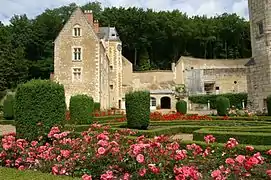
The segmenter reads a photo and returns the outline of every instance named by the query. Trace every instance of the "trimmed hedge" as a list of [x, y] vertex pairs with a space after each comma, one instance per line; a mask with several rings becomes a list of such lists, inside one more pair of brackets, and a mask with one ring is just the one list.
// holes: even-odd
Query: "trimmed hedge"
[[64, 124], [65, 118], [66, 106], [65, 99], [64, 86], [52, 81], [48, 80], [32, 80], [24, 84], [18, 86], [17, 92], [15, 96], [15, 104], [14, 109], [15, 115], [16, 129], [16, 133], [19, 138], [25, 138], [29, 140], [35, 140], [39, 137], [46, 137], [50, 130], [52, 126], [60, 126]]
[[271, 145], [271, 133], [267, 132], [260, 132], [260, 128], [258, 132], [253, 131], [251, 132], [239, 132], [239, 130], [237, 128], [236, 131], [227, 131], [227, 129], [226, 129], [222, 131], [218, 129], [214, 128], [212, 129], [201, 129], [193, 132], [193, 140], [199, 141], [203, 141], [202, 140], [206, 135], [211, 134], [215, 137], [216, 137], [216, 141], [220, 143], [226, 143], [229, 139], [230, 138], [234, 138], [241, 144], [263, 145]]
[[183, 100], [181, 100], [176, 103], [176, 108], [177, 112], [181, 113], [182, 114], [186, 114], [187, 112], [187, 102]]
[[216, 102], [217, 114], [220, 116], [224, 116], [228, 115], [228, 111], [230, 107], [230, 103], [229, 99], [225, 97], [219, 96], [218, 98], [217, 96]]
[[271, 96], [270, 94], [267, 98], [267, 104], [268, 116], [271, 116]]
[[94, 111], [100, 111], [100, 103], [98, 102], [94, 102]]
[[3, 115], [4, 119], [9, 120], [15, 119], [14, 118], [14, 96], [10, 94], [8, 96], [7, 94], [5, 101], [4, 99], [3, 108]]
[[126, 93], [125, 98], [126, 115], [127, 119], [127, 127], [133, 129], [147, 129], [150, 121], [150, 92], [148, 91], [136, 91], [134, 92]]
[[75, 95], [70, 98], [70, 104], [69, 108], [70, 112], [70, 122], [73, 124], [90, 124], [92, 123], [94, 107], [94, 103], [93, 98], [86, 95]]
[[216, 94], [208, 95], [201, 95], [189, 96], [189, 98], [188, 98], [192, 103], [201, 104], [208, 104], [208, 99], [210, 102], [210, 108], [212, 109], [216, 109], [216, 98], [220, 96], [222, 96], [228, 98], [230, 101], [230, 106], [234, 106], [240, 109], [242, 108], [242, 103], [244, 99], [245, 107], [247, 104], [247, 97], [248, 97], [247, 93], [225, 93], [227, 94], [223, 94], [215, 95]]

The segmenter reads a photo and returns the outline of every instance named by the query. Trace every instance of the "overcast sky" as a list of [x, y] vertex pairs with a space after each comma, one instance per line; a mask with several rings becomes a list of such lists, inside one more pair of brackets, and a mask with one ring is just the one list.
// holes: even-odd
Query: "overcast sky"
[[[217, 14], [221, 14], [225, 12], [232, 13], [236, 13], [244, 18], [248, 19], [248, 9], [247, 0], [100, 0], [103, 6], [111, 6], [120, 7], [118, 6], [128, 7], [133, 6], [147, 8], [151, 8], [157, 10], [167, 10], [178, 9], [183, 12], [185, 12], [189, 15], [202, 15], [213, 16]], [[78, 5], [82, 5], [94, 0], [0, 0], [0, 19], [4, 24], [8, 23], [9, 19], [15, 14], [27, 14], [28, 18], [33, 18], [37, 15], [41, 13], [47, 8], [54, 8], [59, 7], [63, 5], [67, 5], [75, 1]]]

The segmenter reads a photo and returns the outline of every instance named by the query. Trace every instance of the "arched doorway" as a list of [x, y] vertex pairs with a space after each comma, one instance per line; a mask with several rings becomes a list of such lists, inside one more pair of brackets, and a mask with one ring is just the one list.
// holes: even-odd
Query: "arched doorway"
[[170, 97], [162, 97], [161, 100], [160, 105], [161, 103], [161, 109], [171, 109], [171, 101]]

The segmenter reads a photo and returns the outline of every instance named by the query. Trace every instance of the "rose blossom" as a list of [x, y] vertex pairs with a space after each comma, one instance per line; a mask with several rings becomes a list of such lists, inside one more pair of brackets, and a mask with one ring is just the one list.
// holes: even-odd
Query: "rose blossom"
[[98, 154], [102, 155], [105, 154], [106, 150], [104, 149], [106, 148], [100, 147], [98, 149]]
[[252, 146], [246, 146], [246, 150], [249, 151], [254, 151], [254, 147]]
[[85, 174], [82, 176], [82, 180], [92, 180], [92, 176], [87, 174]]
[[266, 170], [266, 174], [270, 177], [271, 177], [271, 168], [270, 170]]
[[136, 158], [137, 162], [140, 163], [144, 163], [144, 155], [140, 154], [138, 154]]
[[138, 174], [142, 177], [146, 174], [146, 170], [147, 169], [143, 168], [139, 170]]
[[245, 156], [242, 155], [238, 155], [235, 159], [238, 163], [243, 164], [244, 160], [246, 159]]
[[227, 158], [225, 162], [226, 162], [226, 163], [231, 165], [235, 163], [234, 159], [230, 158]]

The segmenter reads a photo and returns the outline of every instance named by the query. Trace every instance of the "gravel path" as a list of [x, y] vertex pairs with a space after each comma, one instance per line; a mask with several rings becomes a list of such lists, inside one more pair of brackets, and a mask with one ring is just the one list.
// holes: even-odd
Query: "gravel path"
[[0, 125], [0, 136], [1, 136], [8, 133], [15, 132], [16, 131], [15, 126], [9, 125]]
[[171, 139], [176, 140], [191, 140], [192, 142], [193, 138], [193, 134], [177, 134], [171, 137], [173, 138]]

